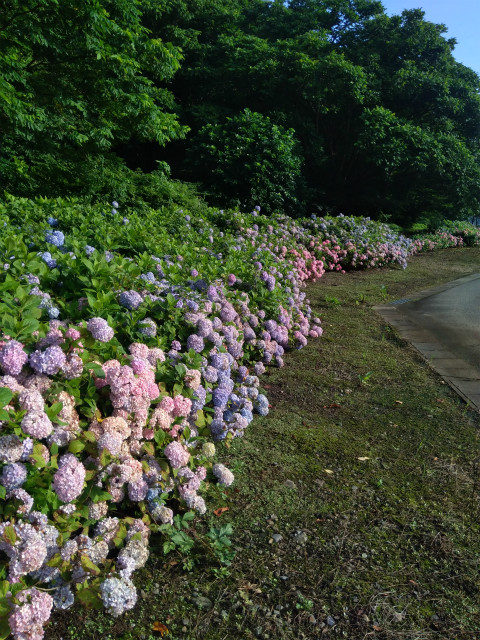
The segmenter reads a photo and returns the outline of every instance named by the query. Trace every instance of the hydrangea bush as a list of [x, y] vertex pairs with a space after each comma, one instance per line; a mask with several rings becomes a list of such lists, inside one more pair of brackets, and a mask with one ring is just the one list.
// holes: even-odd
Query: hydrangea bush
[[216, 459], [215, 442], [242, 436], [256, 413], [266, 416], [270, 407], [258, 379], [268, 366], [284, 366], [284, 353], [322, 335], [321, 319], [314, 317], [303, 287], [330, 271], [406, 264], [407, 256], [426, 247], [396, 234], [388, 226], [349, 217], [295, 220], [280, 216], [263, 217], [258, 208], [250, 214], [206, 209], [196, 213], [177, 211], [122, 211], [117, 201], [107, 208], [73, 202], [8, 199], [0, 207], [0, 288], [1, 292], [0, 375], [0, 549], [6, 558], [0, 578], [0, 637], [40, 640], [52, 610], [69, 608], [76, 598], [86, 606], [103, 607], [115, 617], [134, 606], [137, 598], [132, 576], [148, 559], [150, 534], [173, 522], [175, 513], [190, 511], [200, 515], [206, 513], [205, 488], [210, 481], [228, 487], [235, 481], [232, 472]]

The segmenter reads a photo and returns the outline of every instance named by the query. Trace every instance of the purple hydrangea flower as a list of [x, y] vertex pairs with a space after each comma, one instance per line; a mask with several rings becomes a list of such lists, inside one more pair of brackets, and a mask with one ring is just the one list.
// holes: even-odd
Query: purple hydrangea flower
[[187, 342], [187, 349], [192, 349], [198, 353], [202, 352], [204, 348], [204, 342], [203, 338], [196, 334], [192, 334], [188, 337]]
[[61, 348], [56, 345], [51, 345], [44, 351], [37, 350], [30, 354], [29, 363], [37, 374], [55, 375], [62, 368], [66, 361], [66, 357]]
[[90, 332], [94, 339], [104, 343], [108, 342], [113, 338], [114, 334], [114, 330], [108, 325], [107, 321], [102, 318], [98, 317], [94, 317], [87, 322], [87, 328]]

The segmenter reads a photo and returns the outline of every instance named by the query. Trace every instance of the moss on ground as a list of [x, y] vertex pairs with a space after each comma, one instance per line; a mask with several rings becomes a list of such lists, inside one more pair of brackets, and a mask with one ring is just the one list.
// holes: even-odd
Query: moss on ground
[[[406, 271], [392, 269], [346, 274], [330, 274], [308, 289], [312, 307], [322, 319], [325, 335], [301, 351], [288, 354], [286, 369], [272, 371], [263, 380], [273, 407], [269, 416], [255, 421], [244, 438], [220, 449], [219, 456], [236, 474], [236, 484], [223, 494], [211, 487], [210, 507], [228, 506], [218, 518], [211, 514], [205, 525], [232, 522], [237, 558], [228, 570], [200, 552], [193, 570], [185, 573], [180, 556], [163, 556], [159, 545], [152, 553], [147, 567], [138, 574], [139, 602], [134, 611], [119, 619], [75, 609], [55, 618], [45, 634], [48, 640], [151, 639], [162, 637], [153, 624], [158, 621], [168, 627], [170, 640], [279, 639], [316, 639], [331, 636], [358, 640], [371, 637], [381, 640], [473, 640], [480, 637], [479, 524], [480, 417], [469, 410], [416, 353], [372, 310], [373, 306], [480, 270], [480, 248], [442, 251], [413, 258]], [[208, 599], [200, 609], [198, 595]]]

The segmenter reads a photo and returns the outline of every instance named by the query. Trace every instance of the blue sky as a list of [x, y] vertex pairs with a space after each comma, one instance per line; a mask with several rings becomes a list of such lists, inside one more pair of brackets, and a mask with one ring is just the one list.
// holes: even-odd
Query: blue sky
[[399, 14], [405, 9], [422, 8], [425, 13], [425, 19], [431, 22], [445, 24], [448, 30], [444, 37], [454, 38], [458, 41], [453, 54], [458, 61], [474, 70], [480, 75], [480, 0], [381, 0], [388, 15]]

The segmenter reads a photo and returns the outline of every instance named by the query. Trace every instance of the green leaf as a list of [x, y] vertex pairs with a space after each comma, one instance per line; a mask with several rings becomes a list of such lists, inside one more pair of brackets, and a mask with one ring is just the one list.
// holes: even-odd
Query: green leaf
[[57, 553], [47, 562], [47, 566], [55, 568], [60, 566], [63, 562], [63, 560], [60, 554], [58, 553]]
[[162, 429], [158, 429], [155, 433], [154, 435], [154, 439], [158, 446], [160, 447], [162, 446], [164, 442], [166, 437], [166, 433]]
[[3, 407], [9, 404], [9, 403], [13, 397], [13, 393], [8, 388], [4, 387], [0, 387], [0, 406]]
[[93, 486], [90, 492], [90, 497], [92, 502], [96, 503], [104, 501], [112, 500], [112, 495], [108, 492], [99, 487]]
[[114, 545], [118, 548], [121, 546], [127, 534], [127, 530], [126, 526], [122, 521], [120, 524], [113, 540]]
[[205, 426], [205, 416], [203, 410], [199, 410], [197, 413], [197, 418], [195, 422], [196, 425], [201, 428]]
[[17, 538], [14, 528], [11, 524], [4, 528], [3, 536], [4, 540], [13, 546], [16, 542]]
[[100, 575], [101, 571], [99, 567], [93, 563], [91, 559], [86, 555], [82, 553], [81, 558], [81, 565], [85, 571], [97, 576]]
[[99, 610], [103, 609], [103, 604], [99, 594], [98, 590], [92, 587], [85, 587], [82, 585], [77, 586], [77, 596], [81, 603], [87, 608], [91, 608]]
[[84, 449], [86, 445], [85, 444], [85, 443], [78, 439], [74, 440], [69, 443], [68, 450], [69, 452], [74, 454], [78, 453]]
[[91, 370], [97, 378], [101, 378], [104, 379], [105, 377], [105, 373], [102, 367], [102, 366], [97, 363], [93, 362], [90, 362], [85, 365], [85, 368]]

